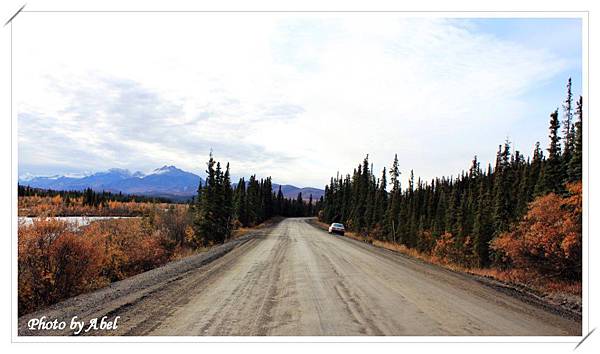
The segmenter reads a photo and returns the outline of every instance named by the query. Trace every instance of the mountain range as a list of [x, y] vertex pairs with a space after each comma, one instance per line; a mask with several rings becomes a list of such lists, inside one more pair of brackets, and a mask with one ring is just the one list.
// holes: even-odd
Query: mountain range
[[[146, 174], [139, 172], [132, 173], [128, 170], [115, 168], [81, 177], [59, 176], [42, 177], [38, 176], [28, 176], [24, 178], [19, 178], [20, 185], [53, 190], [82, 190], [89, 188], [98, 191], [121, 192], [127, 194], [157, 196], [178, 199], [185, 199], [195, 195], [200, 181], [205, 182], [201, 177], [193, 173], [184, 171], [174, 166], [164, 166]], [[296, 198], [298, 193], [302, 193], [303, 197], [307, 198], [312, 194], [314, 200], [320, 198], [325, 192], [321, 189], [309, 187], [301, 188], [291, 185], [281, 185], [282, 192], [286, 198]], [[276, 192], [280, 185], [273, 182], [272, 187]]]

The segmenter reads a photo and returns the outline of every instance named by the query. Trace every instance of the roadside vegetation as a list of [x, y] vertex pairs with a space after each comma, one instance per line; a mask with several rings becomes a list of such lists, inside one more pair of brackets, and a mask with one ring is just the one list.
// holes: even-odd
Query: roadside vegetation
[[[82, 192], [62, 192], [37, 190], [24, 187], [20, 190], [19, 205], [20, 215], [34, 215], [38, 217], [31, 223], [20, 222], [18, 232], [18, 315], [29, 313], [68, 298], [103, 287], [111, 283], [152, 269], [174, 260], [205, 251], [211, 247], [243, 234], [278, 216], [310, 216], [316, 213], [319, 203], [313, 203], [311, 196], [306, 202], [300, 193], [296, 199], [285, 199], [280, 189], [276, 194], [271, 191], [271, 178], [258, 180], [252, 175], [247, 183], [243, 178], [234, 187], [229, 180], [229, 165], [224, 172], [211, 155], [207, 165], [207, 184], [199, 186], [197, 195], [187, 204], [168, 203], [164, 200], [96, 192], [89, 190]], [[80, 226], [53, 217], [70, 215], [83, 216], [140, 216], [135, 218], [93, 221], [88, 226]]]
[[333, 177], [325, 190], [323, 208], [319, 213], [319, 219], [325, 223], [339, 222], [344, 223], [351, 236], [432, 262], [497, 278], [530, 285], [550, 291], [562, 290], [580, 295], [582, 270], [582, 132], [583, 109], [581, 96], [574, 107], [570, 79], [567, 85], [567, 96], [563, 104], [563, 118], [561, 123], [558, 109], [550, 114], [549, 141], [546, 155], [537, 143], [530, 158], [517, 151], [513, 152], [509, 140], [499, 147], [495, 164], [482, 169], [476, 155], [467, 171], [456, 177], [440, 177], [429, 181], [415, 180], [411, 169], [407, 188], [402, 189], [400, 183], [400, 166], [396, 155], [389, 173], [391, 187], [388, 192], [387, 180], [388, 171], [384, 168], [379, 179], [374, 174], [367, 156], [351, 175]]
[[53, 218], [41, 218], [30, 224], [19, 224], [18, 251], [18, 307], [20, 315], [30, 312], [73, 296], [105, 286], [112, 282], [152, 269], [189, 252], [192, 247], [189, 241], [191, 229], [186, 205], [172, 205], [166, 210], [156, 208], [145, 218], [116, 219], [96, 221], [84, 227], [77, 227], [71, 223]]

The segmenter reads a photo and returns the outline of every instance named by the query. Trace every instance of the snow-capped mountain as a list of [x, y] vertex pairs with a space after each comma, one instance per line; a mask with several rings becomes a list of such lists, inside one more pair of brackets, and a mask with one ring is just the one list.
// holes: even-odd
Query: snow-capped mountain
[[27, 176], [19, 179], [19, 184], [40, 188], [58, 190], [82, 190], [89, 188], [100, 191], [122, 192], [128, 194], [176, 196], [185, 196], [194, 195], [197, 189], [200, 179], [197, 175], [179, 169], [174, 166], [164, 166], [147, 174], [140, 172], [131, 173], [128, 169], [111, 169], [107, 171], [95, 173], [88, 176], [78, 178], [76, 177], [56, 176], [48, 177], [37, 177]]
[[197, 175], [189, 172], [184, 171], [173, 166], [164, 166], [146, 175], [133, 174], [131, 178], [124, 179], [109, 186], [110, 190], [119, 191], [130, 194], [157, 195], [170, 196], [168, 195], [183, 196], [188, 196], [195, 195], [201, 178]]
[[[168, 197], [190, 197], [195, 195], [200, 181], [205, 182], [199, 175], [181, 170], [174, 166], [166, 165], [147, 174], [138, 171], [133, 173], [128, 170], [112, 168], [107, 171], [86, 175], [80, 177], [64, 176], [37, 177], [26, 174], [19, 178], [19, 184], [37, 188], [57, 190], [82, 190], [89, 188], [99, 191], [121, 192], [127, 194], [148, 195]], [[281, 185], [283, 194], [287, 198], [296, 198], [301, 191], [304, 199], [308, 199], [311, 193], [315, 201], [323, 195], [323, 190], [309, 187], [301, 188], [291, 185]], [[279, 184], [273, 183], [273, 191], [278, 192]]]

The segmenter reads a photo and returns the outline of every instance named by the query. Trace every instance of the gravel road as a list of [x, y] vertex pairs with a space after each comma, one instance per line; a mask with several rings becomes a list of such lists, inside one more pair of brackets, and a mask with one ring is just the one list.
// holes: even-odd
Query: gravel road
[[[86, 335], [177, 335], [202, 336], [327, 335], [334, 336], [369, 335], [581, 335], [581, 322], [564, 317], [483, 284], [472, 278], [343, 237], [332, 236], [308, 223], [306, 218], [286, 219], [271, 227], [216, 248], [205, 254], [191, 257], [125, 280], [95, 292], [64, 301], [47, 309], [19, 318], [19, 335], [70, 335], [69, 321], [75, 315], [84, 320], [107, 315], [109, 320], [119, 316], [117, 329], [90, 331]], [[28, 320], [41, 317], [66, 321], [67, 329], [50, 331], [27, 330]]]

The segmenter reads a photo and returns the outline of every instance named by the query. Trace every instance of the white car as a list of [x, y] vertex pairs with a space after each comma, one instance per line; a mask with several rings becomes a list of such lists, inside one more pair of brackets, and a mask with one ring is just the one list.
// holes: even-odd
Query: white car
[[339, 234], [343, 236], [345, 232], [345, 229], [343, 224], [339, 223], [332, 223], [328, 230], [329, 233], [332, 234]]

